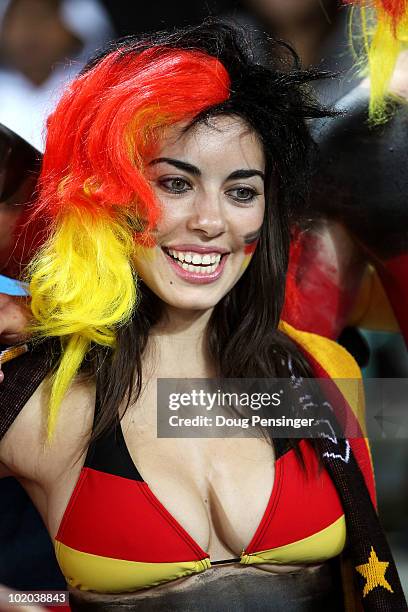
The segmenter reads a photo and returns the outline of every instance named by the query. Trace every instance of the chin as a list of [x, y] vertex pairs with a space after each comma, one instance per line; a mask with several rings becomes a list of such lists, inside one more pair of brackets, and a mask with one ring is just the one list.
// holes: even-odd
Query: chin
[[141, 275], [142, 280], [149, 288], [164, 304], [177, 309], [188, 311], [205, 311], [214, 308], [225, 296], [235, 283], [225, 283], [221, 286], [211, 286], [211, 284], [189, 285], [177, 279], [149, 278], [145, 274], [144, 279]]
[[160, 291], [159, 297], [164, 303], [174, 308], [187, 311], [189, 310], [204, 311], [213, 308], [223, 297], [225, 293], [215, 292], [210, 292], [203, 290], [200, 291], [194, 290], [188, 287], [182, 287], [178, 286], [173, 289], [175, 290], [166, 292]]
[[221, 298], [217, 300], [206, 300], [202, 298], [190, 299], [183, 299], [181, 295], [177, 298], [173, 299], [168, 299], [164, 300], [167, 304], [171, 306], [180, 310], [184, 310], [189, 311], [193, 310], [200, 311], [204, 311], [208, 310], [212, 308], [219, 302]]

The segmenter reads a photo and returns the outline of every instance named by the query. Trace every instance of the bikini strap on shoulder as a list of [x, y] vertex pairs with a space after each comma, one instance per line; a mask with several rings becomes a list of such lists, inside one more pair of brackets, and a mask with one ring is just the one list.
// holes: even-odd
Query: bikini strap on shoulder
[[30, 342], [12, 347], [0, 346], [0, 361], [4, 376], [4, 380], [0, 385], [0, 439], [4, 436], [25, 405], [47, 375], [52, 369], [60, 355], [60, 345], [56, 339], [48, 339], [41, 342]]

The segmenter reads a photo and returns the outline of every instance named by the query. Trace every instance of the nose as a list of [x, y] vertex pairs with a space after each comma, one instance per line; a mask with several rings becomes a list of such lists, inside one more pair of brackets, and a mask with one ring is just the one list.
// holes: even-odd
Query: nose
[[209, 237], [215, 237], [223, 233], [227, 230], [227, 221], [225, 217], [225, 211], [222, 202], [217, 194], [197, 194], [187, 222], [188, 229], [195, 231], [200, 231]]

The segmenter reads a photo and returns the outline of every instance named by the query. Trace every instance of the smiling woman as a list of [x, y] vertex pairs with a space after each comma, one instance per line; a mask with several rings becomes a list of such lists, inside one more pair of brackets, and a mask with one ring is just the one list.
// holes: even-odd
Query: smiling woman
[[[303, 118], [323, 116], [325, 112], [308, 97], [303, 85], [318, 75], [291, 69], [289, 53], [288, 65], [275, 58], [276, 70], [253, 63], [247, 44], [241, 44], [236, 30], [221, 23], [139, 41], [128, 39], [97, 57], [67, 91], [48, 123], [48, 134], [42, 172], [40, 196], [35, 214], [49, 219], [50, 236], [28, 268], [34, 318], [33, 330], [37, 335], [61, 337], [64, 351], [52, 382], [47, 433], [51, 436], [60, 402], [93, 343], [102, 365], [110, 349], [114, 357], [104, 382], [108, 385], [95, 435], [114, 423], [115, 415], [131, 380], [122, 385], [117, 380], [129, 363], [128, 376], [135, 371], [131, 350], [137, 365], [136, 394], [140, 393], [142, 353], [147, 342], [149, 328], [166, 319], [166, 299], [154, 299], [170, 286], [168, 274], [172, 270], [173, 294], [180, 291], [180, 273], [186, 282], [181, 286], [185, 300], [197, 299], [194, 315], [208, 320], [216, 303], [224, 313], [213, 317], [218, 339], [211, 351], [234, 371], [236, 344], [249, 347], [246, 335], [252, 336], [252, 347], [242, 362], [242, 375], [249, 376], [254, 352], [261, 371], [270, 376], [274, 361], [264, 330], [279, 346], [289, 341], [277, 328], [282, 307], [288, 254], [290, 213], [303, 204], [313, 146]], [[191, 283], [192, 270], [179, 268], [161, 247], [181, 246], [188, 260], [193, 248], [216, 247], [224, 249], [214, 283]], [[238, 285], [239, 272], [255, 257], [257, 272]], [[226, 316], [235, 332], [232, 336], [222, 321]], [[249, 192], [232, 189], [249, 187], [255, 199], [249, 203]], [[262, 249], [255, 250], [257, 232], [262, 243]], [[270, 213], [263, 224], [264, 201]], [[173, 174], [183, 164], [184, 176]], [[144, 276], [155, 284], [154, 292]], [[267, 295], [267, 304], [258, 298]]]
[[[307, 96], [306, 83], [318, 75], [301, 71], [275, 57], [268, 67], [254, 63], [243, 31], [213, 20], [194, 28], [116, 43], [91, 62], [71, 86], [50, 119], [36, 214], [49, 219], [49, 234], [28, 268], [33, 319], [30, 329], [36, 341], [15, 367], [12, 361], [1, 387], [3, 401], [17, 404], [20, 412], [0, 445], [0, 467], [19, 478], [42, 515], [54, 543], [57, 559], [69, 585], [72, 610], [240, 610], [278, 611], [355, 610], [361, 600], [371, 610], [403, 610], [401, 588], [375, 513], [375, 491], [369, 450], [364, 435], [360, 392], [355, 397], [334, 382], [329, 401], [343, 405], [343, 416], [359, 432], [352, 440], [342, 439], [332, 430], [316, 439], [282, 439], [269, 428], [258, 438], [157, 438], [157, 380], [164, 378], [290, 378], [302, 401], [306, 377], [359, 378], [358, 367], [345, 350], [329, 340], [298, 331], [281, 321], [290, 237], [290, 222], [304, 203], [313, 148], [305, 120], [326, 114]], [[390, 568], [386, 578], [365, 584], [375, 558]], [[361, 582], [348, 573], [350, 555]], [[32, 384], [22, 384], [29, 368]]]

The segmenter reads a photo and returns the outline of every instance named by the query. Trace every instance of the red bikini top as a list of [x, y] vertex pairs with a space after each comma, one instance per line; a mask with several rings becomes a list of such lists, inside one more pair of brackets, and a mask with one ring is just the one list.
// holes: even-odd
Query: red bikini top
[[[109, 592], [124, 592], [155, 585], [205, 570], [216, 564], [160, 502], [143, 479], [133, 462], [125, 442], [119, 422], [116, 429], [89, 447], [84, 466], [66, 509], [55, 540], [57, 559], [69, 585], [82, 589]], [[306, 468], [304, 472], [294, 452], [286, 440], [277, 439], [274, 443], [276, 460], [274, 485], [261, 522], [239, 558], [230, 560], [244, 564], [275, 563], [281, 564], [319, 562], [338, 555], [344, 547], [346, 533], [344, 515], [337, 491], [325, 468], [319, 473], [316, 455], [309, 442], [301, 440], [300, 445]]]

